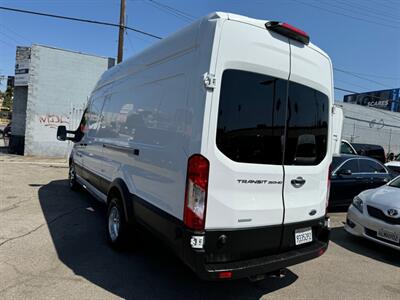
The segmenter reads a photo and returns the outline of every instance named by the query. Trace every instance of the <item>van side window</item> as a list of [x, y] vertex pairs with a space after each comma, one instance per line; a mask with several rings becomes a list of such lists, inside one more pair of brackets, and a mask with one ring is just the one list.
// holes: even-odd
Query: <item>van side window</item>
[[327, 96], [320, 92], [307, 86], [293, 82], [289, 82], [288, 112], [286, 145], [285, 154], [285, 165], [318, 165], [325, 157], [327, 152], [329, 113], [329, 101]]
[[87, 120], [87, 124], [86, 129], [88, 133], [88, 136], [95, 136], [100, 124], [101, 120], [101, 112], [103, 107], [104, 99], [103, 97], [94, 97], [91, 102], [90, 105], [85, 114], [85, 119]]
[[123, 86], [116, 92], [107, 97], [105, 101], [104, 108], [102, 113], [103, 117], [99, 134], [102, 138], [118, 138], [119, 142], [138, 143], [160, 146], [164, 146], [168, 144], [173, 144], [175, 139], [180, 137], [185, 133], [186, 111], [186, 101], [184, 101], [184, 96], [185, 90], [181, 87], [185, 86], [183, 75], [176, 75], [160, 80], [127, 88]]
[[75, 141], [73, 142], [80, 142], [82, 139], [85, 133], [87, 133], [87, 126], [88, 112], [88, 108], [86, 108], [83, 113], [81, 120], [78, 127], [75, 131]]
[[222, 81], [218, 117], [216, 144], [219, 150], [229, 158], [236, 162], [281, 165], [283, 160], [283, 145], [285, 110], [287, 85], [287, 81], [285, 80], [261, 74], [238, 70], [225, 70], [222, 77]]
[[99, 137], [104, 138], [118, 138], [122, 135], [126, 139], [131, 135], [131, 131], [121, 125], [127, 121], [128, 115], [133, 109], [133, 104], [129, 104], [129, 98], [126, 97], [126, 95], [122, 95], [117, 93], [117, 94], [108, 95], [105, 100], [102, 116], [101, 128], [99, 130]]

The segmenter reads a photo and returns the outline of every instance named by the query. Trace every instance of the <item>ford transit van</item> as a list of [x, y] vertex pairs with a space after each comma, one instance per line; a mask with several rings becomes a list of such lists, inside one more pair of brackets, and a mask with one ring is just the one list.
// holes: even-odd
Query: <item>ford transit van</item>
[[70, 140], [75, 143], [70, 156], [69, 180], [71, 188], [82, 186], [108, 206], [107, 221], [107, 237], [112, 247], [119, 248], [126, 239], [136, 239], [130, 225], [144, 227], [166, 242], [181, 260], [203, 279], [214, 280], [235, 279], [269, 273], [322, 255], [328, 246], [329, 234], [326, 212], [329, 190], [329, 168], [332, 158], [332, 145], [331, 119], [333, 92], [331, 61], [327, 54], [311, 43], [306, 33], [286, 23], [253, 19], [228, 13], [212, 13], [104, 73], [91, 94], [88, 106], [78, 129], [59, 127], [57, 135], [59, 140]]

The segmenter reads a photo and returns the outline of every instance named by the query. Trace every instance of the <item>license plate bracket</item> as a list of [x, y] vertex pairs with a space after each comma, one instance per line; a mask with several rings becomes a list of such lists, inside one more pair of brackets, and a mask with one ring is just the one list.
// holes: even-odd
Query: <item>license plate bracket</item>
[[296, 229], [295, 232], [295, 245], [299, 245], [311, 242], [313, 241], [312, 230], [311, 226], [306, 228]]

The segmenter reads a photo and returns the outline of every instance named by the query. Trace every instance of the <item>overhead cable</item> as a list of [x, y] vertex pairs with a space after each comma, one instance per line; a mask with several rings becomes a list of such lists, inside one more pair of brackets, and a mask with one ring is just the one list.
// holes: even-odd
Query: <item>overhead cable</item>
[[[3, 10], [11, 11], [21, 13], [36, 15], [54, 18], [69, 20], [74, 21], [90, 23], [94, 24], [110, 26], [119, 28], [121, 26], [118, 24], [106, 22], [80, 18], [64, 16], [33, 11], [13, 8], [0, 6], [0, 9]], [[162, 37], [134, 28], [126, 26], [122, 26], [126, 29], [129, 30], [148, 36], [158, 39], [162, 39]]]

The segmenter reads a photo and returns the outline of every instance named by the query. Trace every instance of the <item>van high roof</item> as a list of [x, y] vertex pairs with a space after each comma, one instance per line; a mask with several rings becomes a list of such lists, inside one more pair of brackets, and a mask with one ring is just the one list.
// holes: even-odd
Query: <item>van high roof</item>
[[[131, 73], [137, 72], [149, 66], [149, 65], [158, 63], [173, 56], [177, 53], [188, 51], [197, 45], [197, 31], [201, 29], [201, 24], [204, 22], [222, 19], [239, 22], [267, 30], [266, 25], [271, 20], [264, 20], [252, 18], [236, 14], [225, 12], [213, 12], [205, 16], [184, 27], [176, 32], [155, 43], [141, 52], [127, 59], [123, 62], [111, 68], [102, 75], [96, 86], [95, 90], [119, 78], [121, 78]], [[322, 50], [310, 42], [306, 46], [320, 53], [328, 58], [328, 55]], [[160, 57], [157, 61], [153, 61], [156, 56]], [[288, 26], [297, 29], [290, 25], [285, 23]], [[160, 48], [162, 48], [163, 52], [160, 52]], [[159, 46], [163, 43], [162, 47]], [[140, 66], [138, 63], [140, 61]]]

